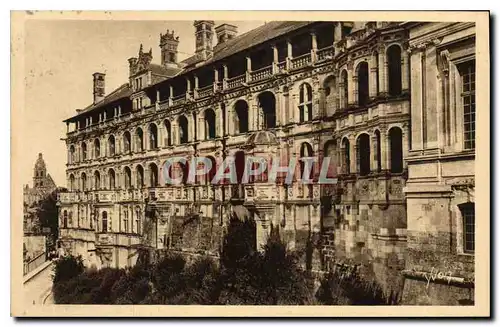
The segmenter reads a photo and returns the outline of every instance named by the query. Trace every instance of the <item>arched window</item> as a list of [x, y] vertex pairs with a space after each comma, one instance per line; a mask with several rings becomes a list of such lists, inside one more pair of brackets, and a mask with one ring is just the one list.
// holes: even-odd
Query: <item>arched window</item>
[[361, 134], [357, 140], [357, 157], [356, 155], [358, 171], [360, 175], [364, 176], [370, 174], [370, 139], [368, 134]]
[[343, 108], [347, 108], [348, 104], [348, 91], [349, 93], [348, 86], [348, 75], [346, 70], [343, 70], [341, 74], [341, 107]]
[[169, 120], [165, 120], [164, 123], [165, 132], [164, 141], [165, 146], [170, 146], [172, 145], [171, 132], [171, 125]]
[[330, 76], [325, 79], [323, 86], [323, 90], [324, 94], [323, 105], [324, 113], [326, 116], [330, 116], [334, 114], [339, 105], [338, 103], [336, 85], [336, 80], [334, 76]]
[[299, 118], [300, 122], [308, 121], [312, 120], [312, 89], [310, 85], [306, 83], [304, 83], [300, 86], [299, 95]]
[[101, 187], [101, 182], [100, 175], [99, 171], [95, 171], [94, 176], [94, 188], [95, 190], [99, 190]]
[[94, 142], [94, 158], [99, 158], [101, 154], [100, 149], [100, 143], [99, 139], [95, 139]]
[[234, 132], [237, 134], [242, 133], [247, 133], [249, 129], [248, 126], [248, 105], [246, 101], [242, 100], [238, 100], [235, 105], [234, 108], [236, 121], [235, 125], [235, 129], [238, 129]]
[[125, 167], [124, 170], [124, 177], [125, 187], [126, 189], [130, 189], [132, 187], [131, 180], [131, 169], [129, 167]]
[[115, 154], [115, 137], [112, 135], [110, 135], [108, 139], [108, 146], [109, 156], [114, 156]]
[[302, 159], [310, 157], [314, 157], [313, 149], [311, 145], [309, 143], [305, 142], [301, 144], [300, 153], [300, 158], [301, 160], [299, 161], [300, 167], [300, 174], [301, 178], [303, 181], [310, 180], [313, 178], [314, 174], [314, 166], [313, 162], [309, 161], [307, 164], [311, 166], [308, 172], [305, 171], [306, 163], [306, 161], [302, 160]]
[[152, 163], [149, 165], [150, 177], [149, 185], [150, 187], [154, 187], [158, 186], [158, 168], [156, 164]]
[[267, 91], [262, 93], [258, 97], [258, 102], [263, 114], [263, 129], [276, 128], [276, 103], [274, 94]]
[[131, 135], [129, 131], [126, 131], [123, 135], [124, 153], [130, 153], [131, 151]]
[[391, 45], [387, 50], [388, 72], [389, 95], [393, 96], [400, 95], [402, 91], [402, 69], [401, 64], [402, 66], [401, 59], [401, 48], [397, 45]]
[[73, 174], [70, 174], [69, 179], [69, 187], [70, 191], [74, 191], [75, 189], [75, 178]]
[[208, 173], [206, 174], [205, 179], [205, 184], [207, 185], [211, 184], [212, 181], [215, 176], [217, 168], [216, 161], [214, 157], [210, 156], [208, 156], [208, 160], [209, 159], [211, 163], [211, 167]]
[[157, 149], [158, 147], [158, 133], [156, 124], [152, 123], [149, 126], [149, 145], [150, 149]]
[[343, 158], [342, 163], [342, 172], [346, 174], [350, 174], [350, 143], [348, 139], [344, 138], [341, 143], [342, 149], [342, 154]]
[[402, 133], [401, 129], [397, 127], [394, 127], [389, 130], [390, 150], [390, 169], [392, 173], [401, 173], [403, 170], [403, 158], [402, 137]]
[[144, 185], [144, 170], [142, 166], [140, 165], [138, 165], [136, 169], [136, 184], [137, 188], [142, 188]]
[[187, 143], [189, 141], [188, 128], [188, 122], [187, 118], [183, 115], [181, 116], [180, 116], [178, 120], [179, 126], [179, 139], [181, 144]]
[[216, 120], [214, 111], [211, 109], [206, 109], [204, 115], [205, 115], [204, 119], [205, 127], [205, 135], [206, 139], [214, 139], [216, 136]]
[[68, 214], [67, 210], [64, 210], [63, 213], [63, 228], [68, 228]]
[[75, 149], [74, 145], [71, 145], [70, 148], [70, 156], [69, 160], [70, 162], [68, 163], [72, 164], [76, 162]]
[[87, 160], [88, 156], [87, 158], [87, 145], [84, 141], [81, 146], [82, 156], [82, 160]]
[[87, 177], [85, 173], [82, 173], [81, 176], [81, 180], [82, 188], [81, 186], [82, 191], [87, 191]]
[[245, 154], [243, 151], [237, 151], [234, 156], [235, 156], [235, 167], [236, 173], [237, 183], [241, 184], [242, 182], [243, 177], [245, 168], [246, 161]]
[[136, 133], [136, 151], [139, 152], [144, 150], [144, 146], [143, 131], [141, 128], [137, 128]]
[[[332, 140], [330, 140], [325, 143], [323, 151], [323, 155], [324, 159], [329, 158], [329, 163], [327, 173], [327, 177], [330, 178], [335, 176], [336, 174], [337, 156], [337, 146], [336, 141]], [[323, 163], [320, 164], [323, 165]]]
[[109, 185], [109, 189], [112, 190], [116, 188], [116, 180], [115, 171], [113, 169], [109, 169], [108, 174]]
[[136, 213], [135, 211], [136, 216], [136, 220], [137, 234], [141, 234], [141, 227], [142, 219], [141, 214], [141, 209], [140, 207], [136, 207]]
[[128, 208], [125, 208], [123, 212], [123, 228], [125, 233], [127, 233], [129, 232], [128, 215]]
[[380, 131], [376, 130], [375, 133], [376, 152], [376, 156], [375, 159], [377, 163], [377, 170], [379, 173], [382, 169], [381, 150], [381, 138]]
[[358, 93], [358, 105], [360, 106], [364, 106], [368, 103], [369, 99], [369, 74], [368, 63], [366, 62], [362, 62], [358, 65], [357, 70]]
[[103, 211], [102, 214], [102, 232], [106, 233], [107, 231], [108, 233], [108, 216], [107, 211]]

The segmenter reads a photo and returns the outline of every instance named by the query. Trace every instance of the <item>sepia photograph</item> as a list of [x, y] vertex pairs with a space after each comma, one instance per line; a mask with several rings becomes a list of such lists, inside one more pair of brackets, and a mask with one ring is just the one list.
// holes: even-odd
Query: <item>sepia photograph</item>
[[489, 12], [480, 12], [209, 12], [17, 12], [11, 12], [12, 108], [12, 142], [11, 315], [18, 316], [486, 316], [490, 315], [490, 171], [490, 103]]

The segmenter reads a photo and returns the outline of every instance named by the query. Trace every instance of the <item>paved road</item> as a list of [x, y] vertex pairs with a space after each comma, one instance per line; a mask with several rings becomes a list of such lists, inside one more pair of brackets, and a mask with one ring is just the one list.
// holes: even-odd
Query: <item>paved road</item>
[[23, 300], [26, 305], [30, 305], [49, 304], [53, 303], [53, 298], [51, 293], [52, 281], [52, 271], [53, 263], [49, 261], [43, 264], [32, 272], [25, 276], [24, 281], [24, 296]]

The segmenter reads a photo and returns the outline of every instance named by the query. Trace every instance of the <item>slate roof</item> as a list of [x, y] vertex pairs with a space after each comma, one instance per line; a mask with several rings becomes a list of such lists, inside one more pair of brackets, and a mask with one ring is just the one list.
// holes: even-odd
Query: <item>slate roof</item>
[[[249, 48], [263, 43], [313, 23], [309, 21], [272, 21], [236, 37], [221, 44], [215, 45], [213, 56], [204, 62], [202, 66], [221, 60]], [[194, 70], [200, 67], [194, 65], [202, 60], [196, 54], [182, 61], [186, 68], [185, 69], [177, 68], [165, 67], [161, 65], [151, 63], [149, 67], [154, 75], [161, 76], [160, 78], [155, 78], [153, 84], [159, 83], [171, 77]], [[106, 96], [103, 100], [95, 104], [91, 104], [76, 115], [63, 121], [70, 121], [83, 114], [118, 100], [128, 97], [133, 93], [131, 87], [125, 83]]]

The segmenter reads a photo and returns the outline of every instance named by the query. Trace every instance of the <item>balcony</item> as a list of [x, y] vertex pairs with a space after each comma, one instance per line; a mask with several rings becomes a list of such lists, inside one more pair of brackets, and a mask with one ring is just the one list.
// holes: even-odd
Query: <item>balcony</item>
[[172, 98], [172, 105], [174, 106], [182, 104], [186, 102], [186, 94], [181, 94], [183, 95], [176, 96]]
[[242, 85], [245, 81], [245, 76], [247, 75], [242, 75], [231, 78], [230, 77], [227, 81], [227, 88], [230, 89], [235, 88]]
[[266, 79], [272, 76], [273, 74], [272, 65], [270, 66], [264, 67], [257, 70], [251, 72], [250, 74], [250, 78], [251, 82], [254, 82]]
[[291, 59], [290, 66], [290, 67], [292, 70], [297, 69], [304, 67], [308, 65], [312, 62], [311, 54], [309, 53], [307, 53], [305, 54]]
[[320, 61], [331, 59], [333, 58], [334, 54], [334, 47], [332, 46], [317, 50], [316, 54], [317, 56], [317, 60]]
[[208, 86], [201, 88], [197, 90], [197, 96], [198, 98], [202, 98], [207, 97], [213, 94], [214, 86], [212, 85], [208, 85]]

